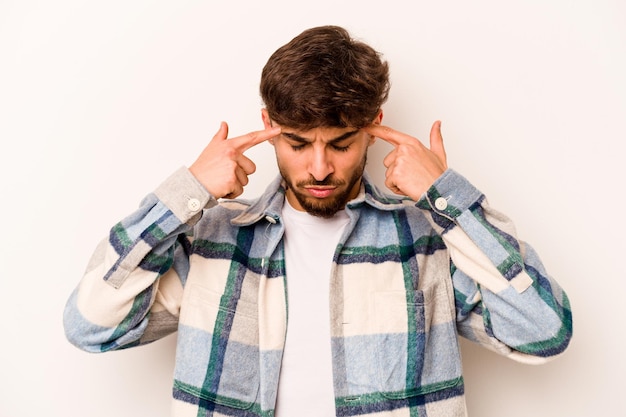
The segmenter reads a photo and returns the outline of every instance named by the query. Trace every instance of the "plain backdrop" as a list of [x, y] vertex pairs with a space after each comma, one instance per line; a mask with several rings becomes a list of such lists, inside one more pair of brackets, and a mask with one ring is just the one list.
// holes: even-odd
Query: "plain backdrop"
[[[261, 69], [270, 54], [304, 29], [323, 24], [340, 24], [382, 52], [391, 65], [392, 88], [383, 123], [427, 141], [431, 123], [441, 118], [449, 165], [466, 176], [486, 194], [491, 204], [514, 219], [520, 237], [536, 247], [548, 268], [570, 295], [574, 317], [574, 338], [569, 350], [559, 359], [542, 366], [521, 365], [462, 341], [470, 416], [481, 417], [561, 416], [565, 417], [623, 416], [624, 335], [623, 312], [626, 277], [624, 273], [624, 142], [626, 135], [626, 4], [621, 0], [327, 1], [304, 2], [288, 1], [36, 1], [0, 0], [0, 191], [1, 195], [0, 290], [0, 417], [44, 416], [169, 416], [175, 335], [141, 348], [100, 355], [83, 353], [65, 341], [61, 315], [67, 298], [80, 279], [92, 250], [112, 225], [137, 207], [141, 199], [179, 166], [191, 164], [224, 119], [230, 125], [231, 137], [262, 128], [258, 84]], [[272, 148], [267, 142], [247, 151], [259, 168], [243, 196], [257, 196], [276, 172]], [[368, 167], [380, 185], [384, 174], [382, 160], [390, 148], [380, 140], [371, 149]]]

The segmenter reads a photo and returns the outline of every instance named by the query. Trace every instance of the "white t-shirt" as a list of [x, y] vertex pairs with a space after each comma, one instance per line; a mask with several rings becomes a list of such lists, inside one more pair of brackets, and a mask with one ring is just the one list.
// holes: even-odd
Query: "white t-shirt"
[[338, 212], [333, 218], [327, 219], [313, 216], [305, 212], [297, 211], [285, 200], [282, 216], [285, 227], [285, 235], [284, 239], [288, 302], [288, 324], [286, 342], [280, 375], [276, 411], [276, 417], [320, 417], [335, 416], [335, 411], [332, 368], [329, 307], [329, 281], [333, 256], [338, 242], [349, 219], [344, 210]]

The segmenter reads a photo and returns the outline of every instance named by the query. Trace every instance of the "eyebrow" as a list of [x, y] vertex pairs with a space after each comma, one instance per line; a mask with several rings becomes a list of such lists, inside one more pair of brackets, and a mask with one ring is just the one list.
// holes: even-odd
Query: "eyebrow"
[[[309, 143], [314, 142], [313, 140], [300, 136], [294, 133], [282, 132], [282, 136], [283, 135], [292, 140], [296, 142], [305, 143]], [[331, 144], [345, 140], [351, 137], [357, 133], [359, 129], [347, 132], [339, 136], [329, 140], [328, 143]]]

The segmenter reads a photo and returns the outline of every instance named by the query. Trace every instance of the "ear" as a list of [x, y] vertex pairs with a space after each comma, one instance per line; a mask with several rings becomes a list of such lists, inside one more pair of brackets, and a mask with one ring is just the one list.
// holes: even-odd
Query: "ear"
[[382, 123], [383, 115], [383, 111], [384, 110], [380, 109], [377, 115], [372, 122], [374, 124], [379, 125]]
[[266, 108], [262, 108], [261, 111], [262, 120], [264, 125], [264, 128], [267, 129], [271, 127], [271, 120], [269, 116], [269, 114]]
[[[266, 108], [261, 109], [261, 114], [264, 127], [266, 129], [273, 127], [273, 125], [272, 121], [269, 116], [269, 114]], [[271, 144], [274, 145], [274, 138], [271, 138], [267, 141]]]

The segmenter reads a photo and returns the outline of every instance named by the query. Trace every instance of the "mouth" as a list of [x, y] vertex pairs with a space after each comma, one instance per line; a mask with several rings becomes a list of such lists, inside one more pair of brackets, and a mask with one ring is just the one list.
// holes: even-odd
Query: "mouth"
[[332, 187], [324, 186], [326, 187], [316, 186], [307, 186], [309, 187], [305, 187], [305, 190], [312, 196], [316, 198], [325, 198], [330, 196], [335, 191], [336, 187]]

